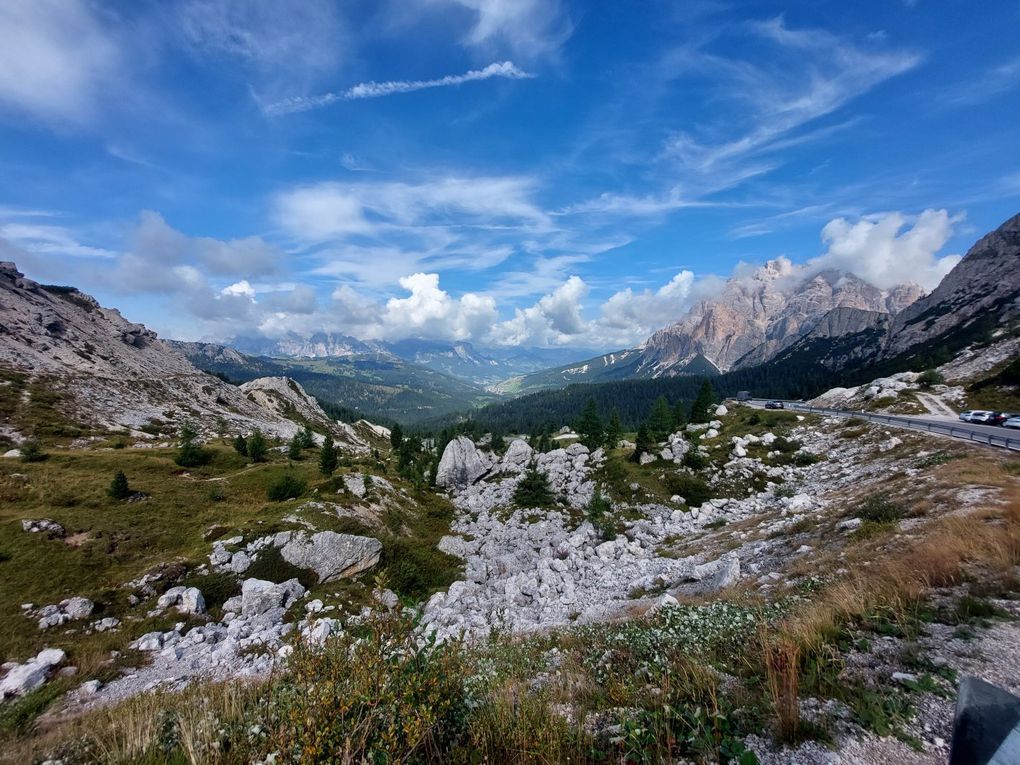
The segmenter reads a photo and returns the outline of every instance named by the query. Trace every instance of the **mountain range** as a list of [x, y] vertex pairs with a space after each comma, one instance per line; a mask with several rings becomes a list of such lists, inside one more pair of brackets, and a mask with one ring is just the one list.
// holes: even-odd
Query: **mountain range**
[[328, 332], [318, 332], [305, 335], [290, 333], [278, 338], [268, 338], [257, 336], [239, 336], [226, 341], [224, 345], [251, 356], [285, 359], [306, 359], [375, 357], [379, 360], [398, 361], [422, 366], [482, 387], [492, 386], [512, 376], [526, 374], [588, 358], [595, 353], [594, 349], [566, 347], [550, 348], [528, 347], [478, 347], [469, 342], [409, 338], [396, 341], [362, 340], [346, 335]]
[[[25, 278], [12, 262], [0, 264], [0, 370], [42, 381], [40, 390], [72, 399], [80, 419], [102, 427], [142, 427], [154, 421], [221, 418], [242, 428], [257, 426], [282, 434], [294, 429], [293, 421], [279, 413], [307, 409], [333, 428], [338, 418], [355, 422], [364, 413], [379, 420], [421, 424], [497, 402], [499, 396], [464, 376], [496, 375], [499, 370], [542, 364], [578, 350], [476, 349], [469, 344], [413, 340], [378, 345], [329, 334], [236, 344], [264, 352], [301, 354], [299, 358], [255, 356], [221, 344], [165, 341], [72, 287], [42, 285]], [[825, 270], [806, 276], [785, 259], [771, 261], [751, 273], [730, 279], [717, 297], [697, 303], [682, 320], [653, 334], [638, 347], [515, 377], [495, 387], [499, 393], [524, 393], [581, 383], [721, 376], [720, 388], [751, 387], [764, 379], [770, 391], [788, 390], [796, 377], [798, 395], [815, 387], [865, 375], [931, 367], [950, 360], [961, 351], [1015, 336], [1020, 315], [1020, 214], [979, 240], [928, 296], [913, 284], [882, 291], [852, 274]], [[293, 382], [303, 399], [267, 408], [267, 397], [298, 395], [284, 379]], [[237, 388], [241, 384], [269, 378], [277, 382]]]

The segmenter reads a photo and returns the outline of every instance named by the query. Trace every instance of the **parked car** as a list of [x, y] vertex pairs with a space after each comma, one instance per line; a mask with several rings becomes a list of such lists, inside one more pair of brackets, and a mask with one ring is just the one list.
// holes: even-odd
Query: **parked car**
[[986, 420], [986, 424], [1000, 426], [1007, 420], [1014, 416], [1009, 413], [1001, 412], [992, 412], [990, 417]]
[[1020, 415], [1015, 415], [1006, 420], [1001, 425], [1006, 428], [1016, 429], [1020, 429]]
[[970, 417], [974, 414], [973, 410], [966, 410], [959, 413], [958, 417], [961, 421], [968, 422], [970, 421]]
[[784, 404], [780, 401], [771, 400], [766, 402], [765, 407], [767, 409], [784, 409]]
[[976, 410], [972, 412], [968, 422], [979, 424], [988, 424], [990, 419], [994, 414], [994, 412], [989, 410]]

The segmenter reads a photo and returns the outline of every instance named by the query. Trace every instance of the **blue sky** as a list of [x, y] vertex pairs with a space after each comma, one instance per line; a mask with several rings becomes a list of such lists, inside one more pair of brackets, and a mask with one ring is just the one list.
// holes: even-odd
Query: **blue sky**
[[79, 0], [8, 0], [0, 5], [0, 256], [41, 281], [75, 284], [167, 336], [210, 339], [327, 330], [368, 338], [426, 337], [506, 344], [627, 347], [674, 320], [739, 266], [787, 256], [805, 273], [829, 266], [853, 271], [883, 287], [914, 280], [930, 290], [976, 238], [1020, 209], [1020, 42], [1020, 5], [1015, 2], [704, 2], [521, 0], [242, 1], [106, 2]]

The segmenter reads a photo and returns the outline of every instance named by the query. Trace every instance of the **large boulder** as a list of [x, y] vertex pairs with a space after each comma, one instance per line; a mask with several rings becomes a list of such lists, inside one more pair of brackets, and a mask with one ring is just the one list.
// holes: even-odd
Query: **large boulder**
[[328, 582], [355, 575], [372, 567], [378, 563], [382, 548], [381, 543], [375, 538], [324, 531], [309, 535], [306, 531], [291, 532], [280, 548], [281, 556], [288, 562], [298, 567], [314, 571], [318, 576], [320, 582]]
[[0, 701], [13, 696], [22, 696], [43, 685], [54, 668], [64, 661], [65, 654], [63, 650], [50, 648], [41, 650], [34, 658], [23, 664], [13, 666], [0, 682]]
[[242, 585], [241, 606], [241, 615], [268, 619], [275, 621], [282, 619], [283, 613], [299, 598], [305, 594], [305, 589], [295, 578], [279, 584], [267, 581], [252, 578], [244, 581]]
[[500, 472], [518, 474], [524, 472], [533, 457], [533, 449], [523, 439], [514, 439], [509, 445], [500, 463], [499, 468]]
[[437, 486], [448, 488], [463, 488], [475, 482], [487, 472], [490, 466], [488, 459], [475, 446], [472, 440], [462, 435], [448, 442], [437, 469], [436, 482]]

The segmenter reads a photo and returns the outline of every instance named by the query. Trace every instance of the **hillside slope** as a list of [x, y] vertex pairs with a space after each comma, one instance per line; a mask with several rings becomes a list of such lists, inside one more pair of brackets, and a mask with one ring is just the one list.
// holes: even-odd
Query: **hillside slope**
[[[239, 389], [199, 370], [184, 356], [144, 326], [126, 321], [117, 310], [102, 307], [94, 298], [70, 287], [44, 286], [24, 277], [13, 263], [0, 263], [0, 365], [4, 378], [4, 431], [8, 440], [20, 440], [23, 419], [33, 429], [40, 424], [20, 415], [38, 400], [68, 422], [99, 430], [127, 428], [137, 431], [155, 426], [172, 431], [186, 421], [207, 433], [220, 429], [243, 432], [256, 428], [281, 437], [290, 437], [300, 426], [276, 408], [264, 406]], [[308, 419], [323, 432], [328, 429], [355, 448], [365, 447], [361, 439], [348, 438], [321, 409]]]

